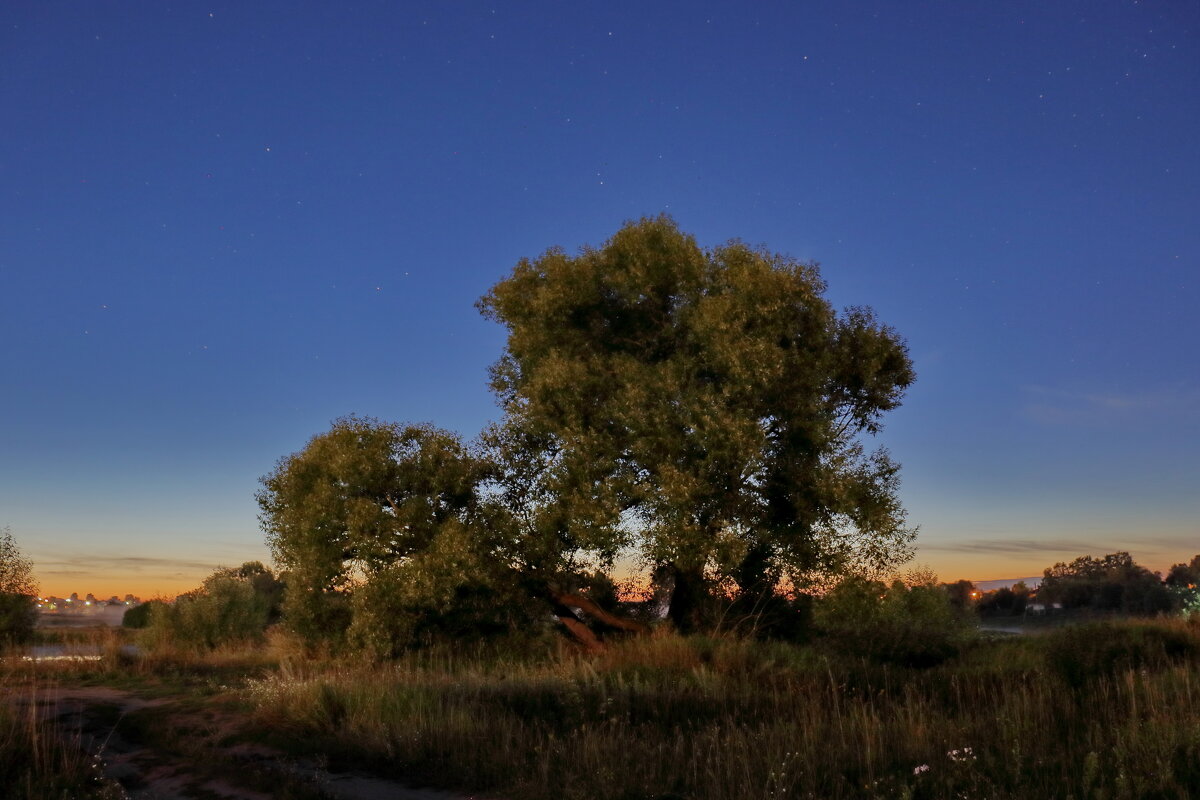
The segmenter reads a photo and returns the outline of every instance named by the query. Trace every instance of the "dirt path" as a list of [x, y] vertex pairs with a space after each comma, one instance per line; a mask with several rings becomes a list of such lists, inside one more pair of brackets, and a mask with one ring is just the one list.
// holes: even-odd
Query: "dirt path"
[[[77, 741], [84, 750], [95, 755], [106, 777], [120, 785], [130, 800], [272, 800], [280, 796], [296, 800], [471, 800], [468, 796], [411, 786], [363, 774], [330, 772], [316, 764], [297, 761], [265, 746], [237, 741], [238, 721], [232, 714], [211, 708], [190, 708], [174, 699], [146, 699], [124, 690], [107, 687], [60, 687], [10, 694], [6, 700], [54, 724], [71, 741]], [[147, 716], [156, 719], [153, 727], [145, 724]]]

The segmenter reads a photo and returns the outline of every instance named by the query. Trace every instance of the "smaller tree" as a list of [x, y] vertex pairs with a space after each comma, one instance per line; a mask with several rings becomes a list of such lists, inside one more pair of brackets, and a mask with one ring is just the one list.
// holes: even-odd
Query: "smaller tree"
[[916, 667], [934, 666], [957, 654], [961, 645], [971, 636], [973, 629], [960, 609], [955, 608], [944, 587], [929, 579], [903, 581], [897, 579], [890, 584], [853, 575], [843, 580], [817, 601], [814, 611], [814, 621], [832, 649], [842, 654]]
[[22, 643], [32, 636], [36, 621], [36, 597], [38, 588], [32, 574], [32, 563], [22, 555], [9, 529], [6, 525], [0, 532], [0, 644]]
[[[478, 501], [476, 488], [483, 468], [454, 433], [428, 425], [400, 425], [354, 416], [337, 419], [329, 431], [312, 438], [304, 449], [281, 460], [272, 473], [261, 479], [264, 488], [257, 494], [263, 525], [276, 562], [287, 571], [283, 613], [288, 626], [310, 644], [340, 643], [358, 614], [355, 638], [385, 653], [409, 636], [408, 618], [444, 604], [461, 589], [487, 583], [473, 566], [495, 563], [465, 530], [470, 526]], [[395, 629], [385, 635], [370, 628], [380, 624]]]
[[270, 621], [277, 616], [282, 584], [260, 562], [248, 562], [239, 568], [218, 570], [205, 579], [201, 587], [179, 596], [174, 603], [156, 603], [150, 604], [148, 640], [152, 646], [178, 646], [200, 650], [210, 650], [230, 642], [251, 642], [261, 640]]
[[131, 607], [122, 616], [122, 627], [132, 629], [143, 629], [149, 626], [152, 617], [157, 613], [163, 613], [155, 610], [169, 604], [165, 601], [160, 599], [152, 599]]

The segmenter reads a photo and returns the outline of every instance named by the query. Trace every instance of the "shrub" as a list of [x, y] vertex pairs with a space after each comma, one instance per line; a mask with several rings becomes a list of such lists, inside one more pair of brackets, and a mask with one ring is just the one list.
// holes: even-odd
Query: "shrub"
[[813, 619], [828, 645], [839, 652], [882, 662], [914, 667], [934, 666], [956, 655], [961, 645], [972, 633], [972, 628], [952, 605], [944, 589], [932, 583], [923, 583], [910, 586], [898, 580], [889, 586], [881, 582], [852, 577], [843, 581], [816, 603]]
[[36, 621], [35, 595], [37, 591], [37, 585], [32, 575], [32, 565], [21, 553], [9, 529], [7, 526], [0, 528], [0, 646], [28, 641], [32, 636]]
[[37, 616], [35, 598], [30, 595], [6, 592], [0, 592], [0, 646], [26, 643], [32, 638]]
[[1195, 661], [1200, 654], [1200, 638], [1185, 626], [1159, 623], [1101, 622], [1066, 627], [1046, 636], [1043, 641], [1048, 667], [1069, 685], [1075, 687], [1131, 669], [1161, 669], [1175, 663]]
[[496, 580], [469, 539], [469, 531], [455, 524], [447, 524], [424, 552], [381, 570], [356, 589], [352, 602], [352, 620], [348, 633], [349, 643], [378, 658], [393, 658], [407, 648], [437, 640], [475, 639], [527, 629], [533, 618], [528, 601], [503, 582]]
[[154, 599], [129, 608], [122, 617], [122, 627], [132, 629], [144, 629], [149, 625], [151, 616], [155, 608], [166, 604], [163, 600]]
[[255, 561], [238, 569], [217, 571], [198, 589], [178, 597], [173, 604], [157, 602], [148, 611], [148, 639], [152, 646], [174, 645], [201, 650], [209, 650], [231, 642], [261, 640], [270, 621], [278, 614], [279, 584], [269, 572]]

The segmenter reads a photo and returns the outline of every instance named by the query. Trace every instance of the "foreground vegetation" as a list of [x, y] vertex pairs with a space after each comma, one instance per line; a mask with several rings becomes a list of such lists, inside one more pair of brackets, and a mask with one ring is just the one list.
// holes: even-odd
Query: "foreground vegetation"
[[1200, 638], [1195, 627], [1165, 621], [1105, 623], [1038, 637], [980, 641], [949, 662], [925, 670], [838, 657], [821, 648], [699, 637], [630, 640], [595, 658], [563, 653], [544, 659], [482, 651], [468, 656], [439, 650], [405, 657], [386, 669], [292, 665], [248, 687], [258, 723], [297, 746], [432, 782], [532, 800], [543, 798], [921, 797], [928, 798], [1046, 796], [1088, 798], [1182, 798], [1200, 795], [1200, 721], [1193, 712], [1200, 697]]
[[3, 796], [8, 800], [67, 800], [71, 798], [116, 799], [122, 796], [114, 785], [104, 780], [98, 773], [96, 760], [82, 749], [79, 742], [39, 719], [35, 713], [22, 713], [4, 704], [0, 704], [0, 786], [5, 787]]
[[[470, 648], [433, 646], [385, 663], [307, 656], [291, 638], [274, 634], [263, 648], [206, 651], [164, 648], [133, 660], [109, 646], [101, 661], [51, 668], [8, 664], [5, 682], [100, 683], [186, 699], [190, 710], [219, 706], [239, 720], [238, 739], [270, 747], [284, 760], [306, 758], [421, 783], [521, 800], [548, 798], [713, 798], [756, 797], [1000, 798], [1034, 796], [1089, 798], [1186, 798], [1200, 795], [1200, 627], [1181, 620], [1111, 621], [1061, 628], [1036, 636], [961, 640], [954, 655], [933, 667], [909, 666], [873, 655], [849, 656], [828, 636], [802, 646], [730, 637], [657, 635], [613, 642], [600, 654], [588, 655], [555, 639], [500, 640]], [[88, 757], [32, 718], [0, 710], [0, 779], [31, 797], [105, 797]], [[160, 710], [133, 713], [117, 724], [163, 738], [171, 720]]]

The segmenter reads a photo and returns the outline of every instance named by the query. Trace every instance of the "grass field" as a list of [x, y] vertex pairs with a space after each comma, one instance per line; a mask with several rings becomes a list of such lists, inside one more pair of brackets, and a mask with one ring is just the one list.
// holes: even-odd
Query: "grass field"
[[[943, 664], [921, 670], [838, 655], [820, 642], [803, 646], [724, 638], [657, 636], [618, 642], [599, 655], [583, 656], [551, 641], [430, 648], [384, 664], [304, 656], [279, 636], [268, 649], [208, 654], [162, 653], [131, 659], [110, 645], [103, 661], [44, 668], [8, 662], [6, 686], [71, 682], [120, 686], [156, 696], [186, 697], [192, 713], [208, 704], [238, 716], [240, 741], [257, 742], [293, 759], [318, 758], [322, 763], [513, 800], [551, 798], [1015, 798], [1019, 797], [1182, 798], [1200, 795], [1200, 631], [1185, 621], [1105, 622], [1052, 630], [1038, 636], [979, 638]], [[0, 781], [33, 787], [26, 797], [104, 796], [89, 779], [90, 760], [35, 721], [6, 714], [0, 721]]]

